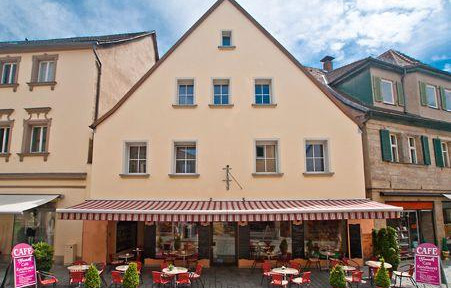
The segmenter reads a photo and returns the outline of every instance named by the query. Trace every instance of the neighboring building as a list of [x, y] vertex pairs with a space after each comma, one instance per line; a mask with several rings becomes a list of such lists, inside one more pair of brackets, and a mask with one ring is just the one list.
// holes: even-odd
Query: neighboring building
[[231, 263], [249, 267], [261, 255], [263, 248], [279, 252], [279, 244], [285, 239], [294, 258], [313, 256], [326, 251], [361, 259], [371, 257], [371, 231], [375, 219], [399, 217], [400, 208], [375, 202], [365, 199], [363, 149], [359, 127], [342, 103], [335, 98], [328, 89], [313, 78], [298, 61], [239, 5], [234, 0], [218, 0], [177, 42], [124, 96], [114, 107], [93, 123], [95, 138], [89, 200], [74, 206], [57, 210], [63, 219], [83, 219], [83, 260], [88, 261], [104, 261], [113, 258], [115, 254], [143, 246], [146, 262], [178, 256], [184, 258], [195, 254], [207, 265]]
[[81, 256], [82, 224], [76, 221], [60, 221], [55, 219], [55, 209], [75, 204], [85, 200], [89, 189], [92, 149], [92, 131], [88, 126], [118, 101], [118, 100], [158, 59], [155, 32], [134, 33], [114, 35], [43, 40], [0, 42], [0, 212], [0, 254], [7, 256], [11, 248], [11, 243], [44, 240], [55, 246], [55, 253], [59, 260], [63, 253], [65, 244], [78, 244], [77, 254]]
[[363, 137], [367, 196], [374, 200], [404, 208], [401, 219], [387, 221], [388, 225], [399, 228], [401, 234], [402, 256], [407, 257], [412, 256], [412, 248], [422, 242], [440, 243], [443, 237], [451, 237], [451, 229], [445, 229], [451, 222], [451, 202], [447, 202], [451, 192], [451, 74], [427, 65], [398, 51], [389, 50], [375, 58], [369, 57], [332, 70], [332, 57], [324, 57], [323, 62], [323, 69], [310, 68], [311, 73], [334, 89], [335, 95], [353, 111], [363, 126]]

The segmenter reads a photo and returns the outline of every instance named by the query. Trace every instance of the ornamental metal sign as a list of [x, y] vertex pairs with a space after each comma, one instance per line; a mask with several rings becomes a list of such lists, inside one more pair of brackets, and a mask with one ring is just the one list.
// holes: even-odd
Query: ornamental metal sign
[[415, 250], [415, 279], [417, 283], [429, 284], [430, 285], [441, 286], [440, 260], [440, 253], [439, 249], [435, 245], [428, 243], [423, 243], [418, 246]]
[[36, 270], [36, 266], [35, 261], [34, 252], [33, 248], [29, 245], [25, 243], [20, 243], [15, 246], [12, 250], [11, 254], [14, 266], [14, 287], [18, 288], [30, 286], [35, 286], [37, 283]]

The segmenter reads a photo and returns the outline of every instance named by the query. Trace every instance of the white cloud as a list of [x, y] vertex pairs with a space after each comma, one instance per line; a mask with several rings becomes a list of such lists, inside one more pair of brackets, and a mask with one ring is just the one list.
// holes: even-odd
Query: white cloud
[[451, 72], [451, 63], [446, 63], [444, 66], [443, 70], [450, 72]]

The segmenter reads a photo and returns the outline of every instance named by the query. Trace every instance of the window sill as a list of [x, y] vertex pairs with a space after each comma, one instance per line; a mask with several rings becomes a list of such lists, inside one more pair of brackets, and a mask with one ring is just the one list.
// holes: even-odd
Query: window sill
[[32, 91], [34, 87], [39, 86], [50, 86], [52, 91], [54, 88], [57, 83], [58, 82], [53, 81], [51, 82], [27, 82], [27, 83], [29, 87], [30, 91]]
[[253, 102], [252, 107], [259, 108], [273, 108], [277, 107], [277, 104], [276, 103], [268, 104], [258, 104], [254, 103]]
[[8, 162], [9, 160], [9, 156], [10, 158], [11, 153], [0, 153], [0, 157], [3, 158], [5, 158], [5, 162]]
[[149, 178], [150, 176], [150, 174], [144, 173], [134, 173], [136, 174], [130, 173], [122, 173], [124, 174], [120, 174], [118, 175], [122, 178]]
[[283, 173], [275, 172], [277, 173], [252, 173], [252, 176], [255, 177], [281, 177], [285, 174]]
[[0, 88], [13, 88], [14, 93], [15, 92], [17, 91], [17, 87], [20, 85], [18, 83], [15, 83], [11, 84], [0, 84]]
[[218, 46], [218, 49], [221, 50], [233, 50], [237, 47], [235, 46], [223, 46], [222, 45]]
[[17, 153], [17, 155], [19, 155], [21, 163], [22, 162], [24, 157], [43, 157], [44, 161], [48, 161], [47, 160], [49, 153], [47, 152], [33, 153], [28, 152], [24, 153]]
[[199, 105], [195, 104], [172, 104], [172, 107], [175, 108], [195, 108]]
[[171, 173], [167, 175], [171, 178], [199, 178], [200, 174], [196, 173]]
[[227, 108], [231, 108], [234, 107], [234, 104], [209, 104], [210, 109], [211, 108], [215, 108], [219, 109], [223, 108], [223, 109]]
[[304, 172], [303, 175], [306, 176], [313, 176], [313, 177], [317, 176], [321, 176], [330, 177], [334, 175], [336, 173], [332, 172]]

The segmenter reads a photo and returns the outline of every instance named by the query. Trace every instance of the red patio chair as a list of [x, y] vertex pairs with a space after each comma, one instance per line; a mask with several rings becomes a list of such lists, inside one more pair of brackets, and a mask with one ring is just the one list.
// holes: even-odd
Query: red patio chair
[[51, 286], [56, 287], [57, 283], [59, 282], [57, 278], [54, 275], [47, 272], [37, 271], [38, 280], [39, 284], [40, 287], [47, 286]]
[[346, 276], [346, 280], [350, 287], [352, 287], [352, 284], [356, 284], [356, 287], [358, 288], [359, 284], [363, 284], [366, 283], [363, 279], [362, 281], [363, 275], [363, 271], [357, 270], [356, 271], [352, 271], [352, 272], [351, 276]]
[[156, 271], [152, 271], [152, 288], [154, 285], [163, 286], [167, 285], [171, 283], [171, 280], [168, 279], [163, 277], [163, 273]]
[[274, 273], [271, 273], [271, 263], [268, 261], [264, 261], [262, 265], [262, 274], [261, 285], [263, 285], [263, 280], [266, 279], [267, 279], [268, 283], [270, 282], [271, 276]]
[[191, 284], [190, 278], [189, 277], [189, 273], [181, 273], [177, 275], [176, 286], [180, 286], [182, 285], [186, 286], [190, 286]]
[[296, 275], [295, 273], [294, 276], [295, 276], [299, 275], [301, 268], [301, 264], [299, 262], [291, 261], [290, 260], [289, 267], [297, 270], [298, 271]]
[[299, 287], [303, 285], [309, 286], [311, 282], [311, 273], [310, 271], [308, 272], [304, 272], [301, 277], [294, 278], [291, 282], [299, 286]]
[[78, 287], [81, 287], [85, 280], [85, 275], [84, 271], [70, 271], [69, 274], [69, 284], [71, 285], [78, 284]]
[[288, 283], [289, 283], [288, 281], [283, 279], [283, 275], [281, 274], [272, 273], [271, 276], [271, 280], [270, 284], [275, 287], [287, 287]]
[[202, 272], [202, 268], [203, 268], [201, 264], [197, 264], [195, 272], [190, 272], [189, 275], [190, 280], [191, 278], [192, 283], [199, 281], [201, 284], [203, 288], [204, 288], [204, 284], [202, 278], [201, 279]]
[[72, 263], [74, 264], [71, 265], [87, 265], [87, 262], [86, 262], [82, 260], [78, 260]]
[[342, 261], [343, 264], [347, 266], [351, 266], [356, 268], [358, 270], [360, 269], [360, 265], [355, 261], [349, 258], [343, 257], [341, 261]]
[[121, 286], [122, 286], [123, 281], [123, 277], [121, 272], [117, 271], [111, 271], [111, 283], [110, 287], [114, 285], [114, 287]]
[[329, 258], [329, 268], [332, 268], [336, 266], [336, 265], [340, 265], [341, 263], [342, 262], [338, 259], [333, 258]]
[[395, 281], [394, 285], [396, 288], [397, 279], [401, 280], [400, 281], [400, 283], [399, 287], [402, 287], [402, 279], [405, 278], [410, 280], [412, 284], [416, 287], [418, 287], [418, 285], [414, 278], [414, 274], [415, 268], [413, 264], [408, 264], [410, 265], [404, 265], [399, 268], [402, 269], [407, 266], [410, 268], [406, 271], [402, 271], [402, 270], [397, 271], [393, 271], [393, 273], [395, 277]]

